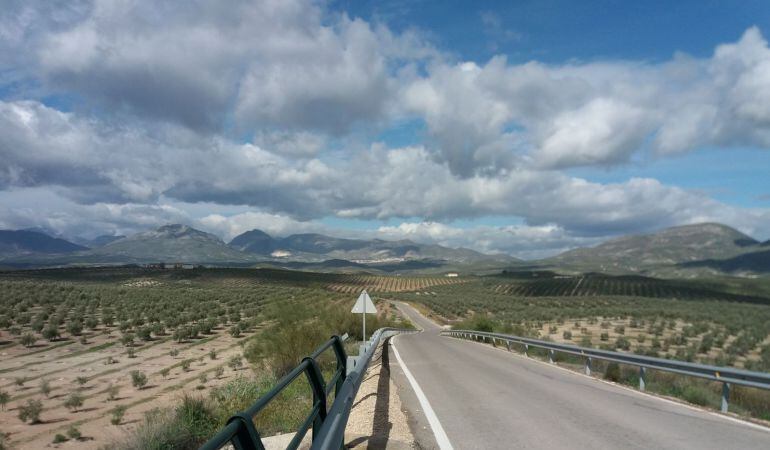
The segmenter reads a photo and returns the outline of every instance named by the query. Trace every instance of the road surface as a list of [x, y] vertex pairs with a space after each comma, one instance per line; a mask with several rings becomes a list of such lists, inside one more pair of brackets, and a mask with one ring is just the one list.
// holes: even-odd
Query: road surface
[[[397, 307], [425, 332], [419, 334], [398, 336], [393, 343], [397, 353], [427, 399], [451, 446], [456, 449], [684, 449], [770, 449], [770, 429], [747, 423], [607, 383], [481, 344], [439, 336], [440, 328], [407, 305], [401, 304]], [[414, 392], [406, 392], [402, 400], [407, 411], [423, 430], [431, 430], [428, 417]], [[423, 432], [421, 445], [430, 448], [440, 447], [432, 432]], [[400, 381], [401, 391], [409, 389], [410, 383]]]

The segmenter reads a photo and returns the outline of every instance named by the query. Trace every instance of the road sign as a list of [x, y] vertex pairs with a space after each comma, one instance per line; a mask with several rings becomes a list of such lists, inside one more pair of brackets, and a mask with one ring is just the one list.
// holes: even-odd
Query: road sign
[[366, 342], [366, 314], [376, 314], [376, 308], [366, 290], [363, 290], [351, 311], [353, 313], [362, 314], [362, 330], [363, 342]]
[[353, 313], [361, 314], [365, 313], [370, 314], [376, 314], [376, 308], [365, 289], [360, 295], [356, 303], [351, 311]]

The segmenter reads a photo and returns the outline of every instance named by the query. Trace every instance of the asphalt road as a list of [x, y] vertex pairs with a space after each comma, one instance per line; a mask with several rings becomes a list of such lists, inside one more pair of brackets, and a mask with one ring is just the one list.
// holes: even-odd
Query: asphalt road
[[[419, 334], [398, 336], [393, 344], [404, 363], [425, 394], [454, 449], [508, 449], [521, 448], [544, 449], [684, 449], [770, 449], [770, 430], [607, 383], [485, 345], [439, 336], [440, 328], [406, 304], [398, 308], [425, 331]], [[412, 391], [401, 396], [404, 407], [420, 429], [431, 430], [426, 415]], [[438, 448], [431, 433], [423, 432], [421, 446]], [[409, 389], [409, 384], [401, 381], [399, 390]]]

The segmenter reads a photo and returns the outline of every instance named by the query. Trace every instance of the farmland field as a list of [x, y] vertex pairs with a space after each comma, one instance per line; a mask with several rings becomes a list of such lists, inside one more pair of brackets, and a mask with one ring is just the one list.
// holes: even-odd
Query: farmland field
[[[323, 342], [330, 334], [350, 332], [354, 339], [360, 331], [356, 317], [347, 313], [355, 297], [325, 288], [338, 279], [333, 276], [280, 271], [221, 269], [169, 270], [148, 270], [136, 268], [72, 269], [0, 273], [0, 432], [13, 448], [43, 448], [57, 439], [71, 441], [60, 445], [76, 445], [67, 432], [77, 436], [77, 448], [97, 448], [120, 440], [145, 420], [146, 412], [178, 403], [184, 394], [213, 395], [217, 387], [268, 372], [278, 372], [279, 363], [267, 361], [268, 351], [257, 345], [261, 331], [271, 327], [288, 330], [324, 316], [326, 327], [307, 326], [318, 332], [306, 333], [307, 340], [298, 343], [297, 356]], [[282, 364], [295, 364], [291, 354]], [[280, 431], [281, 424], [265, 426]], [[376, 328], [378, 320], [373, 318], [371, 326]], [[387, 304], [380, 315], [387, 314]]]
[[[550, 272], [519, 272], [487, 277], [388, 277], [363, 274], [329, 274], [260, 269], [221, 269], [159, 270], [128, 268], [57, 269], [0, 273], [0, 435], [15, 448], [40, 448], [54, 444], [82, 448], [115, 447], [148, 426], [165, 407], [188, 403], [190, 398], [206, 398], [212, 410], [209, 428], [194, 436], [197, 442], [209, 435], [235, 411], [249, 404], [291, 366], [332, 334], [348, 332], [354, 341], [360, 339], [359, 319], [348, 312], [359, 290], [368, 288], [377, 303], [379, 315], [370, 322], [371, 329], [384, 325], [404, 325], [389, 306], [388, 299], [408, 301], [442, 322], [456, 326], [513, 333], [616, 350], [760, 370], [770, 370], [770, 303], [767, 287], [755, 280], [670, 281], [639, 277], [615, 277], [597, 274], [563, 275]], [[287, 393], [288, 408], [272, 408], [257, 424], [267, 434], [291, 429], [309, 402], [307, 389], [300, 386]], [[755, 408], [762, 415], [768, 404], [762, 399]]]
[[359, 293], [363, 288], [373, 293], [381, 293], [419, 291], [435, 286], [442, 286], [462, 283], [468, 280], [464, 278], [432, 277], [391, 277], [368, 275], [340, 275], [335, 282], [327, 285], [328, 289], [338, 292], [347, 293]]
[[720, 289], [720, 283], [663, 280], [634, 276], [611, 276], [596, 274], [568, 276], [547, 272], [521, 272], [499, 276], [475, 278], [464, 284], [431, 287], [429, 292], [392, 293], [391, 297], [423, 305], [440, 321], [458, 326], [479, 327], [548, 338], [557, 341], [624, 351], [632, 351], [649, 355], [763, 370], [770, 370], [770, 298]]
[[[494, 276], [473, 278], [462, 284], [433, 287], [429, 290], [387, 294], [388, 298], [410, 302], [434, 319], [459, 329], [471, 329], [525, 336], [588, 347], [761, 371], [770, 371], [770, 299], [767, 295], [767, 280], [716, 279], [712, 280], [665, 280], [633, 276], [611, 276], [599, 274], [564, 275], [551, 272], [524, 271]], [[719, 409], [722, 385], [718, 383], [677, 376], [664, 372], [648, 371], [647, 390], [713, 409]], [[770, 421], [770, 392], [737, 386], [731, 390], [731, 411], [745, 417]], [[632, 386], [638, 385], [638, 368], [598, 362], [593, 369], [593, 375]], [[557, 354], [557, 363], [582, 371], [582, 359]], [[530, 355], [544, 358], [546, 353], [535, 350]]]

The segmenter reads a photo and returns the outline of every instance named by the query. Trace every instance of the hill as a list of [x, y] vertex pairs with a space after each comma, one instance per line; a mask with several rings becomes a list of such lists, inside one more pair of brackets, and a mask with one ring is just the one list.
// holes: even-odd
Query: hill
[[339, 238], [318, 234], [295, 234], [281, 238], [274, 238], [260, 230], [251, 230], [236, 237], [228, 244], [233, 248], [262, 256], [302, 262], [318, 262], [328, 260], [343, 260], [358, 264], [373, 264], [396, 263], [417, 260], [430, 260], [464, 264], [487, 262], [514, 263], [516, 259], [506, 255], [488, 255], [468, 249], [455, 249], [433, 244], [420, 244], [409, 240], [389, 241], [377, 239], [368, 240]]
[[[656, 233], [623, 237], [611, 240], [594, 247], [571, 250], [555, 257], [541, 261], [545, 265], [557, 267], [562, 266], [587, 271], [648, 273], [666, 276], [683, 275], [694, 275], [693, 269], [707, 267], [714, 268], [720, 266], [716, 263], [704, 264], [705, 261], [719, 261], [738, 257], [756, 252], [763, 248], [760, 242], [730, 227], [714, 223], [706, 223], [668, 228]], [[748, 257], [744, 262], [757, 260]], [[748, 272], [753, 270], [749, 267], [744, 267]]]
[[29, 255], [39, 255], [64, 254], [87, 250], [87, 248], [73, 243], [63, 239], [52, 237], [40, 231], [24, 230], [0, 230], [0, 259], [14, 257]]
[[747, 274], [770, 274], [770, 250], [762, 250], [742, 254], [734, 257], [723, 259], [709, 259], [698, 261], [688, 262], [679, 264], [680, 267], [694, 269], [709, 269], [716, 273]]
[[110, 243], [126, 237], [127, 236], [121, 235], [101, 235], [91, 239], [81, 239], [75, 242], [89, 248], [94, 248], [101, 247]]
[[98, 259], [106, 259], [124, 262], [176, 262], [199, 263], [247, 262], [251, 260], [247, 255], [227, 246], [222, 240], [214, 235], [183, 225], [174, 224], [162, 226], [156, 230], [144, 232], [122, 238], [86, 252], [87, 256]]

